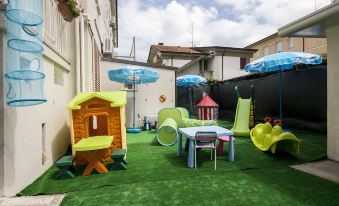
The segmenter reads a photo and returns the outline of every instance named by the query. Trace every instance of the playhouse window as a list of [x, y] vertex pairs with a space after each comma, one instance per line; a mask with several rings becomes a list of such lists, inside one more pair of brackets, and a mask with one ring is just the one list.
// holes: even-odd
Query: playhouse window
[[92, 117], [92, 128], [96, 130], [97, 128], [97, 117], [98, 116], [94, 115]]
[[90, 104], [86, 107], [89, 109], [106, 108], [105, 107], [107, 106], [104, 104], [96, 103], [98, 104]]

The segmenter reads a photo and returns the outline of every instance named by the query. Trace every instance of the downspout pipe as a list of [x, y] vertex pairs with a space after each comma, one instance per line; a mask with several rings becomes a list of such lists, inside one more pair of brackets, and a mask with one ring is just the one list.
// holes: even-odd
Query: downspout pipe
[[223, 80], [224, 76], [224, 61], [223, 56], [224, 58], [224, 53], [223, 51], [221, 58], [222, 58], [221, 61], [221, 82]]
[[75, 62], [76, 60], [75, 65], [76, 72], [75, 70], [76, 80], [76, 94], [80, 93], [81, 91], [81, 76], [80, 67], [81, 69], [80, 60], [80, 40], [79, 35], [80, 31], [79, 24], [79, 18], [76, 18], [75, 21]]
[[79, 18], [80, 22], [80, 64], [81, 82], [81, 92], [85, 92], [85, 48], [84, 45], [85, 47], [84, 39], [85, 41], [84, 34], [84, 18], [81, 14]]

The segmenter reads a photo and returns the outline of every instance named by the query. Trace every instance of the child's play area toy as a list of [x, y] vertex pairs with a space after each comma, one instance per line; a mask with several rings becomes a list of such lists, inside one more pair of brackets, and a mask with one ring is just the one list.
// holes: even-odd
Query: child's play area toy
[[235, 117], [234, 124], [231, 130], [233, 131], [235, 136], [239, 136], [248, 137], [250, 133], [249, 125], [251, 108], [252, 100], [250, 99], [243, 99], [239, 98], [238, 101]]
[[197, 106], [198, 114], [198, 118], [201, 120], [217, 120], [218, 118], [218, 113], [219, 105], [215, 102], [207, 95], [205, 95], [202, 99], [196, 106]]
[[281, 125], [281, 120], [275, 120], [274, 123], [275, 126], [272, 127], [271, 122], [272, 119], [268, 117], [264, 118], [265, 123], [263, 124], [261, 123], [256, 125], [250, 132], [251, 139], [254, 144], [259, 150], [264, 151], [270, 151], [274, 154], [277, 150], [287, 152], [292, 152], [299, 153], [300, 147], [300, 140], [293, 134], [289, 132], [283, 132]]
[[[73, 98], [67, 107], [70, 112], [71, 118], [71, 140], [72, 146], [74, 145], [82, 139], [95, 136], [113, 136], [114, 139], [111, 145], [102, 156], [105, 161], [111, 161], [111, 155], [113, 150], [120, 149], [126, 149], [126, 135], [125, 118], [126, 92], [124, 91], [113, 91], [111, 92], [98, 92], [80, 93]], [[79, 165], [87, 164], [86, 158], [82, 157], [80, 152], [73, 152], [73, 156], [75, 153], [76, 159], [76, 164]]]
[[159, 111], [158, 114], [158, 122], [159, 128], [157, 132], [157, 139], [160, 144], [166, 146], [172, 145], [176, 142], [178, 133], [177, 132], [178, 128], [193, 127], [198, 126], [219, 125], [219, 122], [215, 120], [206, 120], [190, 119], [189, 116], [189, 112], [184, 108], [176, 107], [178, 108], [165, 108]]

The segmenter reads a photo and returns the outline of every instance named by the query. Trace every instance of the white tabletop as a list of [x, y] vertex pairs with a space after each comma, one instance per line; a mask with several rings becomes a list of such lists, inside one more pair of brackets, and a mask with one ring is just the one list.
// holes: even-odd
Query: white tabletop
[[223, 136], [233, 136], [233, 131], [223, 128], [219, 126], [202, 126], [200, 127], [196, 127], [180, 128], [178, 132], [183, 135], [187, 137], [187, 138], [194, 139], [196, 134], [198, 131], [205, 132], [216, 132], [218, 137]]

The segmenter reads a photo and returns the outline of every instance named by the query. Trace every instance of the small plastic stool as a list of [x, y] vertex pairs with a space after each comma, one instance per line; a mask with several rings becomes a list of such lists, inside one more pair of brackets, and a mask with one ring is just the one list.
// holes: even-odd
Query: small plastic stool
[[67, 155], [69, 156], [64, 156], [55, 162], [54, 165], [59, 168], [60, 171], [59, 172], [54, 178], [58, 180], [63, 179], [70, 179], [75, 177], [75, 176], [71, 170], [73, 169], [73, 163], [75, 160], [75, 158], [71, 155]]
[[[217, 155], [220, 156], [223, 154], [224, 142], [228, 142], [230, 141], [229, 137], [230, 138], [229, 136], [220, 136], [222, 137], [218, 137], [219, 142], [217, 150]], [[233, 138], [233, 142], [235, 140], [234, 136]]]
[[152, 127], [151, 122], [147, 121], [144, 122], [144, 126], [143, 130], [146, 131], [148, 129], [150, 132], [152, 129]]
[[126, 150], [124, 149], [120, 149], [112, 152], [111, 158], [112, 158], [114, 162], [110, 169], [111, 171], [114, 170], [126, 170], [127, 168], [127, 162], [124, 158], [126, 154]]

